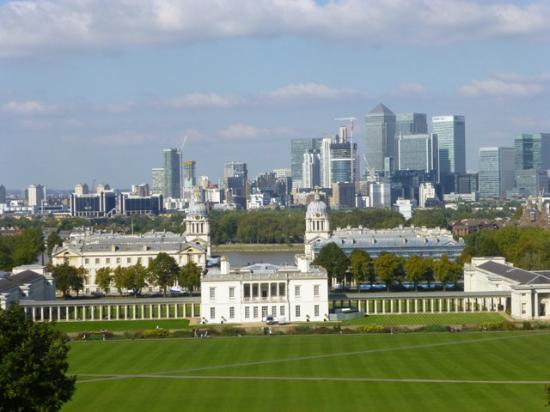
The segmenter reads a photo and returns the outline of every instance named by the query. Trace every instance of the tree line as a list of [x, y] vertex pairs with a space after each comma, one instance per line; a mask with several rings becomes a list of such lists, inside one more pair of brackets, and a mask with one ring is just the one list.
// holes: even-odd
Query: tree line
[[6, 235], [0, 236], [0, 270], [9, 271], [14, 267], [21, 265], [30, 264], [34, 263], [39, 255], [45, 250], [44, 241], [42, 234], [42, 230], [38, 227], [29, 227], [22, 230], [19, 234], [13, 235]]
[[382, 253], [378, 258], [373, 258], [364, 250], [354, 250], [348, 257], [338, 245], [331, 242], [323, 247], [313, 263], [322, 267], [326, 270], [329, 278], [336, 278], [337, 282], [343, 284], [348, 283], [352, 280], [357, 284], [367, 282], [371, 284], [378, 282], [385, 283], [388, 292], [393, 285], [408, 281], [414, 284], [416, 291], [419, 283], [425, 282], [429, 284], [435, 280], [442, 283], [445, 291], [447, 283], [456, 283], [463, 275], [462, 263], [450, 260], [445, 254], [441, 259], [437, 260], [428, 257], [414, 256], [407, 259], [391, 253]]
[[[174, 285], [177, 279], [179, 285], [193, 291], [200, 286], [201, 268], [192, 261], [180, 268], [174, 258], [161, 251], [146, 267], [139, 263], [126, 267], [119, 266], [116, 268], [104, 267], [97, 270], [95, 279], [97, 286], [107, 294], [113, 285], [121, 295], [124, 290], [137, 297], [146, 286], [158, 286], [166, 297], [168, 287]], [[88, 273], [83, 267], [78, 268], [66, 263], [54, 266], [50, 270], [54, 273], [56, 281], [56, 288], [67, 298], [73, 290], [77, 295], [83, 289], [85, 280]]]

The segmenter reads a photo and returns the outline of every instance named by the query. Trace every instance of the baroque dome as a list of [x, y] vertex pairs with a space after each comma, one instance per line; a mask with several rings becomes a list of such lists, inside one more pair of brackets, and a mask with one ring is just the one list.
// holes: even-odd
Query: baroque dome
[[208, 212], [206, 206], [202, 203], [194, 203], [189, 206], [189, 208], [187, 214], [188, 218], [189, 216], [196, 217], [206, 217], [208, 216]]

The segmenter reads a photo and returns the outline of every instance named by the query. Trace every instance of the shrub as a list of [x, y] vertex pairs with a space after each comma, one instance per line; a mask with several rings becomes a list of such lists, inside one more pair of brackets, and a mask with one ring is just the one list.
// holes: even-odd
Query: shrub
[[312, 327], [304, 325], [298, 325], [294, 327], [292, 331], [295, 334], [312, 334], [314, 331]]
[[360, 332], [365, 333], [382, 333], [386, 332], [386, 329], [381, 325], [364, 325], [359, 328]]
[[190, 330], [176, 330], [172, 332], [171, 332], [170, 336], [176, 338], [184, 338], [193, 337], [193, 332]]
[[430, 332], [444, 332], [449, 331], [449, 330], [448, 326], [444, 325], [434, 324], [426, 325], [426, 326], [423, 331]]
[[335, 334], [340, 333], [340, 329], [341, 330], [339, 326], [328, 327], [326, 326], [315, 327], [314, 332], [316, 334]]
[[148, 329], [143, 331], [143, 337], [146, 338], [165, 338], [169, 336], [169, 331], [166, 329]]
[[246, 335], [246, 330], [243, 328], [230, 327], [226, 327], [221, 329], [220, 334], [222, 336], [233, 336]]

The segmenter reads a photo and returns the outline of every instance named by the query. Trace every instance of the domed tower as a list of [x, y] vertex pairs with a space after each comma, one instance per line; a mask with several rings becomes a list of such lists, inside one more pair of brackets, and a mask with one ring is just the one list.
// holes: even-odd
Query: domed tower
[[194, 243], [192, 242], [199, 243], [207, 249], [207, 256], [211, 256], [210, 229], [208, 215], [208, 211], [206, 207], [203, 203], [192, 203], [189, 208], [185, 220], [186, 229], [185, 230], [185, 234], [187, 242]]
[[328, 239], [330, 236], [330, 227], [326, 204], [321, 200], [317, 192], [313, 201], [308, 204], [306, 215], [306, 230], [304, 238], [306, 256], [313, 257], [312, 248], [313, 243], [318, 239]]

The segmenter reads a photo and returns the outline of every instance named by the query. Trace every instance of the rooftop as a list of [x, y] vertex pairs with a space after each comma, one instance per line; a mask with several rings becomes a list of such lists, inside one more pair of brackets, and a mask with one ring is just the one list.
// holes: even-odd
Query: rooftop
[[510, 265], [500, 263], [492, 261], [488, 261], [478, 266], [478, 267], [484, 270], [503, 277], [523, 285], [546, 284], [550, 284], [550, 271], [542, 271], [534, 272], [514, 267]]

